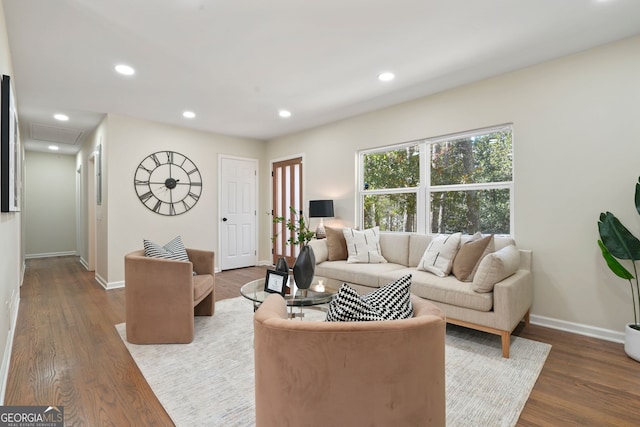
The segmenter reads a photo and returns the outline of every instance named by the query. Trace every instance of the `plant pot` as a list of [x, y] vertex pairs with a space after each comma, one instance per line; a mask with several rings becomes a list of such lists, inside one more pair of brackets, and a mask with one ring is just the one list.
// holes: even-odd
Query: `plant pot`
[[625, 331], [625, 353], [631, 358], [635, 360], [640, 362], [640, 330], [631, 327], [632, 324], [627, 324]]
[[302, 289], [308, 289], [310, 286], [313, 280], [315, 268], [315, 256], [311, 247], [307, 245], [302, 247], [300, 252], [293, 267], [293, 274], [297, 288]]

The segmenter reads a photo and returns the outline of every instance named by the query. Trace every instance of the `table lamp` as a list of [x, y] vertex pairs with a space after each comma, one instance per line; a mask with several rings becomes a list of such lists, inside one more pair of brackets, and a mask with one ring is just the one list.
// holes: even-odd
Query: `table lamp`
[[316, 230], [316, 239], [322, 239], [326, 238], [326, 233], [323, 221], [323, 218], [330, 217], [334, 216], [333, 200], [313, 200], [309, 202], [309, 218], [320, 218], [320, 222]]

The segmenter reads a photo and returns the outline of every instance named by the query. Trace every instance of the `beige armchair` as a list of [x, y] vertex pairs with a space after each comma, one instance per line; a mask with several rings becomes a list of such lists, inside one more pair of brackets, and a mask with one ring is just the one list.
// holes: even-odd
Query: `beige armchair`
[[[212, 316], [215, 308], [214, 279], [214, 253], [209, 251], [186, 249], [190, 262], [145, 257], [143, 250], [130, 253], [125, 256], [125, 283], [126, 333], [127, 341], [137, 344], [188, 343], [192, 341], [194, 336], [194, 315]], [[191, 271], [197, 272], [195, 277]]]
[[288, 320], [285, 301], [279, 294], [269, 296], [254, 314], [256, 427], [304, 426], [445, 426], [445, 320], [443, 312], [430, 302], [413, 295], [414, 317], [409, 319], [375, 322], [319, 322]]

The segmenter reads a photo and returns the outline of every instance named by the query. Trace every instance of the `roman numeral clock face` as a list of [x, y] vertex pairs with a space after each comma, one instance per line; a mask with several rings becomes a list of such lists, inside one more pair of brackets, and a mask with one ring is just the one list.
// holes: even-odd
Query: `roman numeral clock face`
[[199, 200], [202, 190], [202, 179], [199, 171], [195, 164], [187, 157], [179, 153], [171, 151], [160, 151], [147, 156], [137, 167], [134, 179], [134, 186], [139, 200], [149, 209], [158, 214], [170, 216], [182, 214], [190, 210]]

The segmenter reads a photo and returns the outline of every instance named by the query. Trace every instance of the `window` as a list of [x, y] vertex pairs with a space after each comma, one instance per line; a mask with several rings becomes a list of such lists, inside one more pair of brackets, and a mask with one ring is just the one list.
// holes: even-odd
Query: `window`
[[512, 216], [513, 181], [512, 140], [512, 126], [503, 126], [465, 133], [429, 139], [408, 144], [360, 152], [361, 183], [360, 188], [361, 223], [367, 228], [378, 225], [382, 231], [393, 231], [443, 233], [461, 232], [471, 234], [477, 231], [498, 234], [512, 234], [513, 225]]

